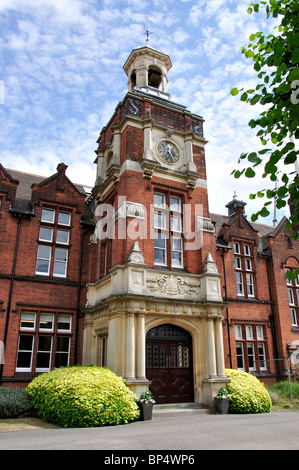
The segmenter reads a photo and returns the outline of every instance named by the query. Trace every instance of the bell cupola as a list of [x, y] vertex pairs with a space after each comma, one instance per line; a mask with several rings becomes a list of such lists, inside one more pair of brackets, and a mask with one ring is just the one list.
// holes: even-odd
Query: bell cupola
[[171, 60], [168, 55], [148, 46], [142, 46], [142, 47], [134, 49], [129, 56], [123, 67], [125, 72], [128, 77], [128, 92], [137, 91], [148, 93], [169, 100], [171, 96], [167, 92], [167, 73], [172, 66]]

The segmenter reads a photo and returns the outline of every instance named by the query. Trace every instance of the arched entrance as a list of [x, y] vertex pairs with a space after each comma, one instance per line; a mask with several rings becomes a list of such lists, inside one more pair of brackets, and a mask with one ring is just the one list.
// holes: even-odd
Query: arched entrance
[[190, 334], [185, 330], [175, 325], [167, 324], [163, 324], [149, 330], [146, 337], [146, 373], [147, 379], [151, 381], [150, 389], [157, 403], [182, 403], [194, 401], [192, 347], [192, 339]]

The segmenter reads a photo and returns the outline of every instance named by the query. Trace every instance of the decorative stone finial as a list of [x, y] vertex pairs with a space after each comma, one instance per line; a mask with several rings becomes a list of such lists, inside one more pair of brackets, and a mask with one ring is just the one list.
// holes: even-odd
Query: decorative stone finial
[[144, 257], [142, 252], [137, 241], [135, 241], [134, 244], [133, 248], [129, 256], [128, 262], [132, 264], [144, 264]]
[[209, 273], [218, 273], [217, 265], [216, 264], [212, 257], [211, 253], [208, 253], [205, 264], [204, 268], [204, 272]]

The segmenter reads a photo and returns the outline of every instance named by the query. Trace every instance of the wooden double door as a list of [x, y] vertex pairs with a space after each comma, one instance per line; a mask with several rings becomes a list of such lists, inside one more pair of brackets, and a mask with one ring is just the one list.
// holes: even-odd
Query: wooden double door
[[192, 339], [190, 334], [185, 330], [177, 326], [169, 324], [164, 324], [150, 330], [147, 334], [146, 341], [146, 371], [147, 377], [151, 382], [150, 389], [157, 403], [182, 403], [194, 401], [193, 375], [192, 346]]

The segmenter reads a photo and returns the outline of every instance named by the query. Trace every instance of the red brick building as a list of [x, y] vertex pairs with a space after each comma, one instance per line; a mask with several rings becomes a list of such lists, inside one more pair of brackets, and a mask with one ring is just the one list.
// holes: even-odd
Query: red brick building
[[67, 166], [62, 163], [57, 168], [57, 172], [50, 178], [39, 177], [18, 171], [5, 169], [0, 164], [0, 224], [1, 238], [0, 251], [1, 255], [0, 276], [0, 339], [5, 347], [5, 359], [1, 361], [1, 380], [3, 385], [13, 385], [24, 386], [38, 373], [63, 365], [82, 362], [82, 347], [83, 317], [79, 310], [84, 306], [86, 295], [86, 268], [82, 263], [84, 247], [86, 249], [84, 215], [87, 194], [82, 186], [74, 185], [65, 174]]
[[0, 340], [5, 347], [5, 358], [1, 366], [1, 385], [26, 385], [36, 374], [64, 365], [77, 363], [107, 365], [126, 379], [129, 386], [137, 393], [149, 386], [158, 402], [196, 401], [210, 407], [216, 390], [226, 382], [224, 367], [240, 368], [256, 374], [266, 383], [285, 377], [287, 363], [282, 359], [290, 356], [299, 344], [299, 279], [286, 285], [285, 270], [299, 267], [299, 243], [291, 241], [282, 221], [275, 227], [249, 222], [244, 213], [245, 203], [234, 199], [227, 205], [229, 216], [209, 213], [204, 148], [203, 118], [172, 101], [167, 89], [167, 73], [172, 63], [167, 55], [146, 46], [132, 51], [124, 66], [128, 79], [128, 92], [100, 134], [96, 154], [97, 180], [89, 195], [82, 186], [73, 184], [66, 175], [66, 165], [60, 163], [54, 176], [43, 178], [0, 167], [0, 254]]
[[210, 215], [215, 224], [216, 230], [217, 264], [222, 275], [222, 295], [229, 303], [224, 312], [224, 339], [226, 363], [227, 367], [240, 368], [254, 373], [266, 383], [278, 379], [286, 378], [288, 363], [282, 359], [290, 357], [299, 346], [299, 278], [293, 281], [286, 281], [285, 276], [287, 270], [296, 270], [299, 265], [299, 243], [290, 239], [290, 233], [285, 230], [285, 217], [275, 227], [249, 222], [244, 213], [245, 203], [234, 198], [227, 206], [229, 215], [225, 216], [214, 214]]

